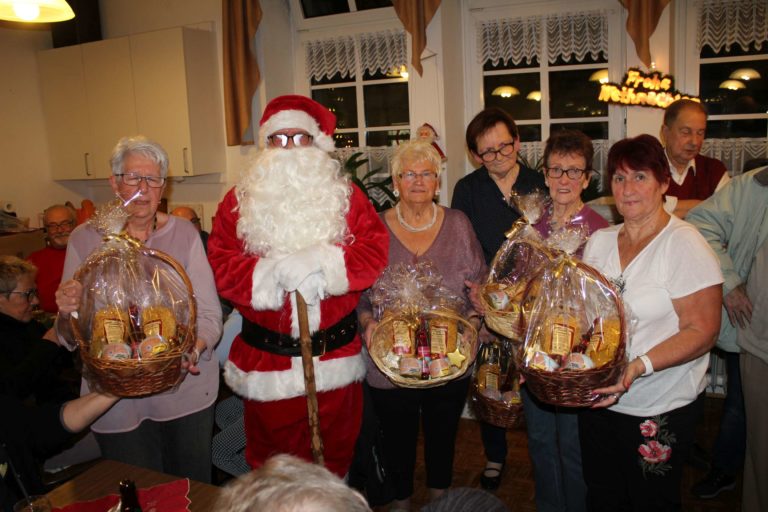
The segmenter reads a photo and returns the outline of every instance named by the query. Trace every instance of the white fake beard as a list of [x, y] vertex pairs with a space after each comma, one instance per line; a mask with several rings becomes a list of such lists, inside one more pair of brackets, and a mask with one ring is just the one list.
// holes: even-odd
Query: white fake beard
[[346, 214], [349, 208], [350, 185], [340, 173], [340, 165], [325, 152], [316, 147], [287, 149], [266, 149], [259, 152], [241, 178], [235, 190], [239, 204], [239, 219], [237, 225], [237, 236], [244, 241], [248, 253], [275, 257], [284, 256], [318, 243], [342, 243], [347, 235]]

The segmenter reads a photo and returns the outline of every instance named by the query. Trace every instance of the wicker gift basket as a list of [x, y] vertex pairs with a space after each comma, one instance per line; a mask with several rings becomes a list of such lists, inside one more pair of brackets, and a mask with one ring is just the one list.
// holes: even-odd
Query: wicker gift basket
[[528, 388], [541, 401], [555, 405], [579, 407], [591, 405], [602, 398], [593, 394], [593, 390], [616, 383], [626, 364], [626, 342], [628, 335], [623, 302], [611, 283], [597, 270], [563, 253], [554, 261], [544, 267], [529, 283], [524, 300], [525, 313], [523, 319], [525, 338], [523, 349], [518, 353], [517, 364]]
[[537, 191], [529, 194], [512, 196], [512, 205], [522, 214], [505, 234], [507, 238], [497, 252], [491, 264], [491, 269], [486, 283], [480, 288], [480, 300], [485, 308], [485, 324], [491, 330], [513, 341], [521, 343], [523, 339], [522, 324], [523, 295], [529, 280], [553, 257], [536, 230], [532, 227], [541, 217], [547, 199], [542, 192]]
[[378, 323], [371, 336], [368, 351], [377, 368], [397, 386], [411, 388], [424, 388], [438, 386], [464, 375], [473, 363], [476, 356], [478, 340], [477, 331], [470, 322], [459, 313], [463, 309], [464, 299], [453, 294], [441, 286], [442, 278], [429, 261], [395, 265], [387, 269], [371, 290], [371, 300]]
[[509, 232], [512, 238], [505, 241], [493, 260], [487, 282], [480, 289], [480, 299], [485, 307], [485, 323], [489, 329], [511, 340], [522, 343], [524, 335], [522, 321], [523, 296], [529, 282], [552, 257], [548, 249], [534, 238], [515, 238], [514, 234], [520, 228], [520, 224]]
[[516, 369], [514, 353], [516, 349], [509, 340], [501, 340], [491, 343], [484, 344], [480, 350], [477, 358], [471, 391], [471, 403], [477, 418], [487, 423], [504, 428], [515, 428], [523, 425], [524, 416], [522, 403], [519, 390], [519, 375]]
[[[196, 304], [191, 283], [182, 266], [167, 254], [147, 247], [125, 234], [106, 233], [103, 245], [83, 263], [73, 277], [84, 286], [77, 314], [70, 315], [70, 324], [84, 364], [84, 375], [92, 388], [124, 397], [136, 397], [162, 392], [174, 387], [182, 378], [182, 359], [196, 341]], [[98, 212], [92, 221], [100, 232], [117, 231], [104, 224], [115, 221], [104, 218], [120, 217], [120, 204], [114, 202]]]
[[[469, 322], [452, 311], [443, 309], [435, 309], [414, 313], [387, 314], [376, 327], [373, 333], [369, 353], [376, 366], [397, 386], [411, 388], [424, 388], [438, 386], [464, 375], [473, 362], [477, 351], [477, 331]], [[423, 328], [430, 346], [430, 353], [428, 362], [418, 353], [417, 340]], [[413, 348], [400, 354], [396, 353], [395, 344], [405, 337], [411, 338]], [[435, 349], [437, 337], [441, 340], [445, 338], [445, 350]]]

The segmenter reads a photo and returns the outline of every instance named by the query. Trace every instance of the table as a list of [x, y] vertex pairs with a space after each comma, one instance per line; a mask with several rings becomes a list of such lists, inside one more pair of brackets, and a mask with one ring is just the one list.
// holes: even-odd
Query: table
[[[106, 459], [99, 462], [78, 476], [56, 488], [47, 495], [54, 507], [61, 507], [75, 502], [94, 500], [110, 494], [117, 494], [119, 481], [127, 478], [135, 481], [137, 488], [145, 488], [177, 480], [178, 477], [115, 461]], [[191, 502], [189, 507], [191, 512], [206, 512], [214, 510], [214, 505], [220, 493], [220, 488], [212, 485], [190, 480], [190, 490], [188, 496]]]

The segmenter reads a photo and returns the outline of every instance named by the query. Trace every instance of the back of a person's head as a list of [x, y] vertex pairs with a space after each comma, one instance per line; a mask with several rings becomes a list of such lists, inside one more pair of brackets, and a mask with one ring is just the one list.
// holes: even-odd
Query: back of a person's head
[[371, 512], [364, 498], [357, 492], [345, 485], [343, 481], [326, 469], [289, 455], [278, 455], [268, 460], [261, 468], [240, 477], [224, 489], [216, 507], [216, 511], [239, 512], [254, 511], [277, 512]]
[[479, 489], [460, 487], [447, 490], [441, 497], [436, 500], [429, 503], [422, 508], [420, 512], [509, 512], [510, 509], [498, 498], [489, 492]]

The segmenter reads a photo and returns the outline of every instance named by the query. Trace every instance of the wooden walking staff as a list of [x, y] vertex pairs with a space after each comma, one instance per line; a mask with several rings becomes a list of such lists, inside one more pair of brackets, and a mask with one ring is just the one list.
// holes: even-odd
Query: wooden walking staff
[[312, 352], [312, 342], [309, 331], [307, 305], [301, 294], [297, 290], [295, 294], [299, 327], [301, 353], [307, 404], [309, 429], [311, 437], [311, 449], [314, 463], [324, 466], [323, 445], [320, 430], [318, 404]]

